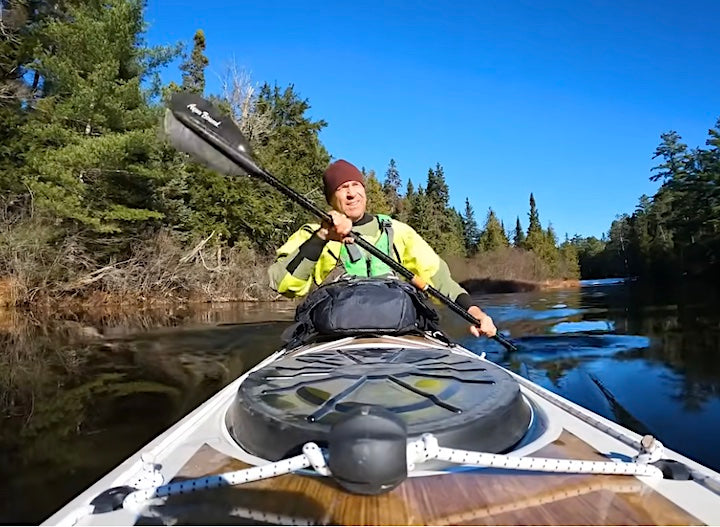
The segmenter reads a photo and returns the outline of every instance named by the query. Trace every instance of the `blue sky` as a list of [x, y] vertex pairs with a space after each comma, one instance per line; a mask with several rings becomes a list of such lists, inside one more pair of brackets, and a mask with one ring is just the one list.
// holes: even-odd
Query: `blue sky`
[[[218, 76], [232, 59], [257, 81], [292, 85], [311, 105], [310, 115], [330, 123], [320, 137], [332, 155], [376, 171], [382, 180], [390, 158], [396, 159], [402, 180], [424, 185], [429, 166], [443, 165], [451, 193], [451, 204], [462, 211], [467, 196], [481, 225], [490, 206], [510, 229], [518, 215], [526, 229], [529, 192], [534, 193], [544, 227], [551, 221], [561, 240], [565, 233], [601, 237], [617, 214], [632, 211], [642, 193], [653, 195], [658, 185], [649, 181], [652, 156], [662, 132], [675, 129], [691, 147], [704, 145], [708, 130], [720, 116], [720, 2], [692, 0], [565, 1], [441, 2], [213, 2], [149, 0], [146, 13], [149, 44], [190, 43], [196, 28], [206, 31], [208, 60], [208, 92], [218, 92]], [[180, 78], [175, 67], [163, 72], [164, 81]]]

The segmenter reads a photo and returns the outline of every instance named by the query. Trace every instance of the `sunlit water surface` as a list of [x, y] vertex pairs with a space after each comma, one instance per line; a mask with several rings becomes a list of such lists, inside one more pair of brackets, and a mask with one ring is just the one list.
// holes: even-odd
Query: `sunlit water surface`
[[[118, 315], [95, 312], [72, 316], [32, 316], [6, 311], [0, 318], [0, 476], [3, 490], [0, 494], [0, 523], [38, 523], [225, 385], [282, 345], [279, 335], [294, 315], [293, 303], [275, 304], [228, 304], [200, 309], [177, 308]], [[457, 341], [543, 386], [640, 433], [652, 433], [668, 446], [719, 471], [720, 453], [716, 446], [720, 431], [720, 303], [705, 292], [647, 290], [633, 284], [600, 281], [586, 284], [579, 290], [539, 292], [481, 296], [476, 300], [519, 347], [519, 353], [507, 354], [497, 342], [467, 336], [463, 322], [449, 312], [443, 312], [443, 327]]]

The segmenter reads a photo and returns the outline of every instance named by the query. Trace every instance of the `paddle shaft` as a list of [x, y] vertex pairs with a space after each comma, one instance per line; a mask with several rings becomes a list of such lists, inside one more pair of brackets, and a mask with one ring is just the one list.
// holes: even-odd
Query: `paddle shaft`
[[[253, 159], [228, 145], [224, 138], [208, 129], [196, 127], [194, 122], [181, 113], [175, 113], [175, 117], [196, 134], [251, 175], [258, 177], [329, 224], [333, 224], [332, 217], [327, 212], [321, 209], [306, 197], [283, 183], [274, 176], [255, 163]], [[435, 297], [450, 308], [454, 312], [475, 326], [480, 326], [480, 321], [460, 305], [430, 285], [389, 256], [367, 241], [356, 232], [351, 231], [350, 235], [358, 245], [366, 251], [380, 260], [420, 289], [425, 291]], [[498, 333], [492, 337], [510, 351], [517, 351], [517, 347]]]

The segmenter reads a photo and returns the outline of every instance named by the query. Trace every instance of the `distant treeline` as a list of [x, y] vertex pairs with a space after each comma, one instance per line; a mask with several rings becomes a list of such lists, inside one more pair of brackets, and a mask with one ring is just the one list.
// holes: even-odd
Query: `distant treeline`
[[677, 132], [671, 131], [661, 135], [661, 141], [653, 157], [663, 161], [653, 169], [651, 180], [662, 182], [654, 197], [641, 196], [634, 212], [623, 214], [612, 222], [608, 234], [601, 239], [575, 237], [571, 241], [578, 249], [582, 277], [593, 278], [629, 276], [663, 282], [686, 276], [717, 280], [720, 275], [720, 118], [708, 133], [707, 148], [688, 149]]
[[[96, 298], [101, 301], [131, 301], [154, 298], [210, 300], [271, 299], [264, 271], [276, 248], [310, 216], [262, 183], [246, 177], [229, 177], [206, 169], [170, 148], [160, 133], [165, 104], [171, 94], [182, 89], [204, 94], [237, 122], [254, 147], [260, 165], [325, 208], [320, 176], [332, 158], [318, 137], [326, 122], [308, 117], [309, 101], [300, 98], [293, 85], [254, 84], [239, 66], [227, 65], [219, 93], [206, 94], [205, 34], [198, 30], [188, 50], [183, 44], [149, 47], [144, 40], [144, 2], [140, 0], [2, 0], [0, 63], [0, 303], [30, 304], [44, 298]], [[459, 263], [474, 259], [478, 274], [498, 273], [524, 280], [578, 277], [577, 249], [568, 241], [559, 245], [552, 227], [542, 228], [532, 194], [527, 230], [517, 217], [515, 227], [508, 230], [489, 207], [483, 227], [478, 226], [468, 199], [462, 212], [449, 206], [449, 189], [440, 163], [404, 186], [396, 163], [391, 159], [381, 183], [373, 170], [366, 171], [371, 212], [388, 212], [412, 225], [438, 252]], [[177, 58], [180, 62], [182, 85], [161, 83], [159, 72]], [[485, 266], [498, 253], [517, 268]]]

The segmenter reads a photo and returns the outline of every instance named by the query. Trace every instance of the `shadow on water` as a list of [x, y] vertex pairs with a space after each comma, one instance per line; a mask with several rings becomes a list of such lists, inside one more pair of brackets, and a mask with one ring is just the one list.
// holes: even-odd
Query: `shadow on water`
[[4, 312], [0, 320], [0, 475], [4, 487], [0, 503], [0, 523], [40, 523], [64, 503], [193, 409], [217, 391], [279, 347], [279, 333], [293, 316], [291, 304], [239, 305], [215, 309], [120, 313], [88, 313], [66, 317], [55, 314], [42, 317], [33, 313]]
[[[38, 523], [200, 403], [280, 346], [279, 335], [294, 315], [294, 304], [229, 304], [198, 309], [184, 307], [128, 313], [93, 312], [39, 316], [7, 311], [0, 316], [0, 477], [5, 483], [0, 499], [0, 523]], [[516, 342], [521, 351], [510, 355], [493, 340], [468, 338], [464, 322], [450, 312], [442, 312], [443, 326], [455, 340], [541, 385], [640, 433], [651, 432], [672, 449], [720, 470], [720, 454], [714, 445], [720, 433], [720, 302], [701, 291], [645, 290], [638, 285], [599, 282], [575, 290], [535, 291], [479, 296], [475, 299]]]

